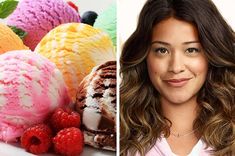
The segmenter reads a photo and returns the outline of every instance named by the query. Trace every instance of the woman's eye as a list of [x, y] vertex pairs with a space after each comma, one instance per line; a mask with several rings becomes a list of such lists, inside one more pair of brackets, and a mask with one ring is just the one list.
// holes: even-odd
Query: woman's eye
[[168, 52], [169, 51], [165, 48], [156, 48], [155, 47], [154, 52], [161, 54], [164, 54]]
[[200, 52], [200, 50], [196, 48], [188, 48], [186, 51], [186, 52], [191, 53], [195, 53]]

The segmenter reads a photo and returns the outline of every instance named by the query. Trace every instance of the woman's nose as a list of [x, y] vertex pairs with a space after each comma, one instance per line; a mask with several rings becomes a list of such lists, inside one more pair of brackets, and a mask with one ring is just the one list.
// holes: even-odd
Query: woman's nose
[[168, 67], [168, 71], [176, 74], [179, 73], [180, 73], [185, 71], [185, 67], [184, 60], [183, 56], [178, 53], [175, 53], [171, 55]]

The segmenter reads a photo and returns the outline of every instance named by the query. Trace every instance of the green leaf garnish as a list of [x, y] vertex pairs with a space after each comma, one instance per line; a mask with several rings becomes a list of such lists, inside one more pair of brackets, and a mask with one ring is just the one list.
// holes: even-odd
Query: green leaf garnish
[[17, 26], [10, 26], [8, 25], [9, 28], [11, 28], [11, 30], [15, 33], [23, 40], [24, 38], [27, 34], [27, 32], [25, 32], [25, 31], [21, 29], [16, 27]]
[[0, 18], [4, 18], [3, 19], [9, 16], [16, 8], [18, 4], [18, 1], [14, 0], [7, 0], [0, 2]]

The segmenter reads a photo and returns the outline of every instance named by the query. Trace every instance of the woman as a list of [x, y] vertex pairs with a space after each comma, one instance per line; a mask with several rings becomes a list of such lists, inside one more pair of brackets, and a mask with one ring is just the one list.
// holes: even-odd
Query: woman
[[235, 79], [235, 37], [232, 29], [225, 21], [213, 3], [209, 0], [148, 0], [144, 6], [140, 14], [137, 28], [125, 44], [120, 59], [122, 81], [120, 91], [121, 102], [120, 103], [121, 130], [121, 155], [158, 155], [162, 156], [181, 155], [233, 155], [235, 147]]

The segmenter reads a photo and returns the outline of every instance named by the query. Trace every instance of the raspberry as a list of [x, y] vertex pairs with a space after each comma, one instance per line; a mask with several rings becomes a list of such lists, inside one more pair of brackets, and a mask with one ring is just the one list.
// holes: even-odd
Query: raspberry
[[71, 6], [69, 7], [71, 7], [77, 11], [78, 13], [78, 8], [73, 2], [69, 1], [66, 3]]
[[55, 152], [63, 155], [70, 156], [74, 156], [80, 154], [83, 150], [84, 142], [84, 138], [82, 133], [79, 128], [71, 127], [70, 128], [66, 128], [58, 132], [56, 136], [53, 138], [54, 148]]
[[50, 147], [52, 143], [52, 132], [50, 128], [46, 125], [44, 124], [40, 124], [35, 126], [34, 126], [27, 129], [25, 131], [21, 137], [21, 146], [27, 150], [28, 151], [34, 154], [41, 154], [47, 152]]
[[64, 109], [60, 108], [57, 108], [54, 113], [53, 113], [51, 117], [50, 122], [53, 128], [57, 131], [58, 131], [64, 128], [73, 127], [78, 127], [79, 129], [81, 121], [80, 120], [80, 115], [76, 112], [75, 112], [68, 108]]

